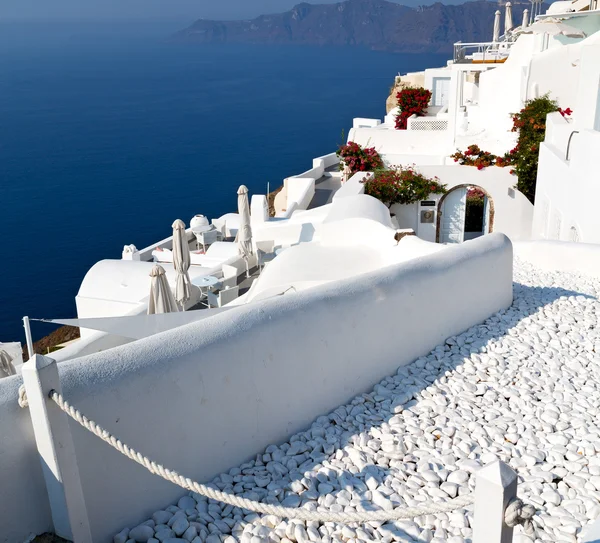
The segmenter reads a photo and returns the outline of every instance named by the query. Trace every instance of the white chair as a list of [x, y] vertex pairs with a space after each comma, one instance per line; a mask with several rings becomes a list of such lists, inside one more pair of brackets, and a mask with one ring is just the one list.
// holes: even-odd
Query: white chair
[[223, 278], [221, 284], [223, 289], [231, 288], [237, 286], [238, 273], [238, 269], [236, 267], [225, 264], [222, 266]]
[[233, 286], [217, 292], [219, 293], [210, 292], [210, 290], [207, 294], [207, 299], [209, 307], [221, 307], [229, 303], [238, 298], [239, 292], [239, 286]]
[[265, 240], [261, 241], [255, 241], [259, 269], [261, 272], [264, 267], [268, 262], [272, 261], [275, 256], [274, 249], [274, 240]]
[[206, 251], [206, 246], [216, 242], [220, 240], [221, 234], [220, 230], [215, 229], [203, 231], [193, 231], [196, 238], [198, 249], [201, 244], [205, 253]]

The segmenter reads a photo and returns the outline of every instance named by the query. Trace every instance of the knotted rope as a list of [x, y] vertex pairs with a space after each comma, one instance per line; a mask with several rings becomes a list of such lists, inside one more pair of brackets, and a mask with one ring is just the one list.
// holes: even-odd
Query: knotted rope
[[521, 499], [515, 498], [508, 505], [505, 511], [505, 523], [510, 527], [515, 527], [518, 525], [523, 525], [523, 529], [526, 534], [534, 534], [535, 531], [532, 519], [536, 511], [535, 507], [529, 504], [524, 504]]
[[150, 460], [112, 435], [73, 407], [56, 391], [52, 390], [48, 395], [61, 410], [83, 427], [110, 445], [125, 456], [143, 466], [152, 473], [187, 490], [226, 504], [253, 512], [284, 518], [307, 521], [347, 523], [362, 523], [374, 521], [404, 520], [426, 515], [447, 512], [462, 508], [473, 503], [474, 499], [472, 494], [461, 496], [443, 503], [434, 503], [424, 504], [417, 507], [397, 508], [390, 511], [383, 510], [346, 512], [312, 511], [302, 508], [292, 508], [263, 503], [229, 494], [189, 479]]
[[19, 396], [18, 397], [18, 403], [21, 408], [26, 408], [29, 406], [26, 392], [25, 385], [20, 385], [18, 392]]

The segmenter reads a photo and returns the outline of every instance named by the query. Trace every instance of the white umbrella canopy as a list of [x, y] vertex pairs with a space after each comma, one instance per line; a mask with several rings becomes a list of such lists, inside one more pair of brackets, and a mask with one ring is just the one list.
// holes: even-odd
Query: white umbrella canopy
[[501, 18], [501, 13], [498, 9], [495, 13], [493, 32], [493, 37], [492, 41], [495, 43], [499, 41], [500, 34]]
[[513, 29], [512, 6], [511, 2], [507, 2], [505, 8], [505, 35], [512, 29]]
[[532, 33], [539, 34], [546, 33], [550, 35], [562, 35], [575, 38], [582, 37], [586, 37], [586, 33], [576, 28], [566, 24], [555, 18], [548, 18], [541, 21], [535, 22], [524, 30], [524, 33]]
[[252, 241], [252, 232], [250, 222], [250, 213], [248, 195], [248, 190], [246, 186], [241, 185], [238, 190], [238, 211], [240, 219], [240, 223], [236, 241], [237, 241], [239, 254], [246, 260], [246, 264], [248, 265], [248, 259], [253, 254]]
[[529, 23], [529, 11], [530, 10], [526, 9], [523, 11], [522, 28], [523, 29], [524, 29], [528, 27]]
[[164, 268], [159, 265], [155, 265], [150, 272], [151, 284], [148, 306], [148, 314], [155, 314], [177, 312], [179, 311], [168, 282]]
[[185, 232], [185, 224], [182, 220], [178, 219], [173, 224], [173, 266], [177, 273], [175, 296], [176, 301], [183, 307], [186, 301], [191, 298], [191, 284], [188, 272], [191, 262], [189, 247]]

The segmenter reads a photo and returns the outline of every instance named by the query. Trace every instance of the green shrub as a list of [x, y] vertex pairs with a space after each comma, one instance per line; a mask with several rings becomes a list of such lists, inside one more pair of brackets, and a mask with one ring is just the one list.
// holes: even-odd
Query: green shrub
[[402, 204], [409, 204], [428, 199], [430, 194], [442, 194], [446, 192], [446, 186], [439, 183], [438, 178], [429, 178], [416, 171], [411, 167], [405, 168], [377, 170], [362, 181], [365, 185], [365, 193], [378, 199], [389, 207], [395, 203]]

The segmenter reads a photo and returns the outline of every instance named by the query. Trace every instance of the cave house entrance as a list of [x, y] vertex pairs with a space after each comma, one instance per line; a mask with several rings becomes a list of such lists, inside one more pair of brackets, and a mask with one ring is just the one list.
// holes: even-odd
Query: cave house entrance
[[454, 187], [441, 198], [438, 205], [438, 212], [436, 241], [443, 244], [460, 243], [479, 237], [493, 231], [494, 207], [492, 198], [484, 189], [475, 185], [460, 185]]

